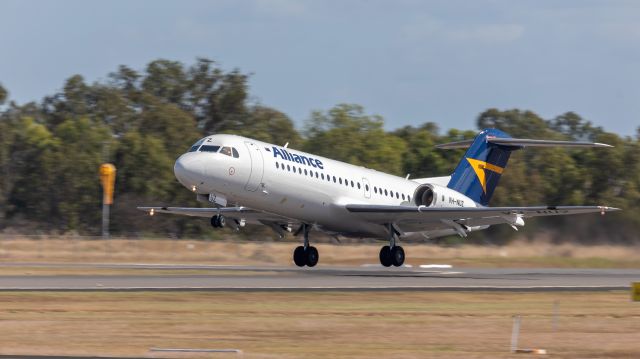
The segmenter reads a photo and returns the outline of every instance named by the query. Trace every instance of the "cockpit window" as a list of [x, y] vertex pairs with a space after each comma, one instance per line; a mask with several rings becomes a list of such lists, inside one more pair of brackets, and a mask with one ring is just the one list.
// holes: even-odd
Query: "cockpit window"
[[200, 140], [195, 143], [195, 144], [191, 146], [188, 152], [193, 152], [197, 151], [200, 146], [204, 141], [204, 139], [200, 139]]
[[208, 145], [202, 145], [200, 149], [201, 152], [218, 152], [218, 151], [220, 148], [220, 146]]
[[235, 158], [239, 158], [239, 154], [237, 150], [234, 148], [232, 148], [233, 156]]
[[221, 149], [220, 153], [228, 156], [232, 156], [232, 151], [231, 147], [226, 147], [226, 146]]

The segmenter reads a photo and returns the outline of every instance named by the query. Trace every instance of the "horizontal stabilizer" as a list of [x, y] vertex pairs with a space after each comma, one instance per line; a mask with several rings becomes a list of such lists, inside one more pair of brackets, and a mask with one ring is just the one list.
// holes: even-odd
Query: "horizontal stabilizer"
[[[591, 142], [575, 141], [541, 140], [533, 139], [502, 138], [500, 137], [487, 137], [486, 142], [504, 146], [517, 147], [557, 147], [559, 146], [564, 147], [591, 148], [595, 147], [606, 148], [614, 147], [608, 144]], [[436, 145], [435, 147], [441, 149], [451, 149], [468, 148], [474, 141], [474, 139], [459, 141]]]

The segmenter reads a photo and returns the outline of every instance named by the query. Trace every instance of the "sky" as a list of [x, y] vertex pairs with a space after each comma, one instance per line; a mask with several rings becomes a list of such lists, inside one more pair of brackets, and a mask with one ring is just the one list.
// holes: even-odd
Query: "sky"
[[166, 1], [158, 0], [66, 1], [0, 0], [0, 83], [10, 91], [10, 99], [20, 103], [39, 100], [62, 89], [65, 79], [79, 73], [89, 82], [102, 81], [121, 64], [142, 71], [147, 63], [160, 57], [192, 64], [198, 56], [213, 59], [224, 69], [250, 73], [251, 101], [284, 111], [300, 129], [313, 110], [327, 110], [339, 103], [360, 103], [367, 113], [384, 116], [387, 130], [431, 121], [443, 128], [475, 129], [477, 115], [488, 108], [531, 110], [548, 119], [571, 110], [611, 132], [633, 136], [640, 125], [640, 1], [594, 1], [590, 0], [530, 1], [323, 0], [311, 1], [273, 0]]

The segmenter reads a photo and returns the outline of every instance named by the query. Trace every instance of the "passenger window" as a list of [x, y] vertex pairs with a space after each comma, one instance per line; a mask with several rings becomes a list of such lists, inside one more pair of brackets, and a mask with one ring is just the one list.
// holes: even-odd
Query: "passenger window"
[[369, 191], [369, 185], [365, 184], [365, 190], [368, 191]]
[[338, 180], [339, 178], [339, 184], [342, 184], [342, 178], [339, 177]]
[[402, 194], [402, 199], [405, 200], [405, 194]]
[[355, 187], [354, 183], [351, 179], [350, 183], [351, 187]]
[[287, 171], [291, 171], [290, 165], [287, 165]]
[[304, 169], [304, 174], [307, 175], [307, 169]]
[[357, 184], [358, 189], [361, 189], [361, 186], [359, 182]]
[[275, 164], [277, 169], [279, 169], [279, 164], [277, 161]]
[[387, 195], [388, 197], [388, 192], [385, 188], [384, 192], [386, 196]]
[[301, 174], [302, 174], [302, 169], [300, 168], [298, 168], [298, 173]]
[[232, 151], [230, 147], [223, 147], [220, 151], [220, 153], [228, 156], [232, 156]]
[[294, 166], [292, 166], [293, 172], [296, 173], [297, 171], [296, 167]]
[[208, 145], [204, 145], [200, 147], [199, 151], [204, 152], [214, 152], [212, 153], [218, 152], [218, 151], [220, 148], [220, 146]]
[[401, 198], [400, 197], [398, 192], [396, 192], [396, 195], [395, 193], [397, 199]]
[[337, 180], [335, 176], [333, 176], [333, 181], [335, 184]]
[[377, 194], [378, 193], [377, 188], [378, 187], [374, 186], [374, 193]]
[[235, 149], [237, 148], [232, 148], [233, 157], [235, 158], [239, 158], [239, 154], [237, 150]]
[[318, 178], [319, 178], [319, 173], [317, 172], [315, 172], [315, 177]]

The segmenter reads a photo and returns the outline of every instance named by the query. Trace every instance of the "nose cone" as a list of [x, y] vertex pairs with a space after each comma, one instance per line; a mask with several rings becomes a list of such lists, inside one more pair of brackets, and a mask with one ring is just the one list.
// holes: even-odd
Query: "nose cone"
[[202, 180], [204, 167], [202, 163], [202, 159], [196, 154], [190, 153], [183, 155], [176, 160], [174, 167], [174, 173], [179, 182], [190, 189], [194, 186], [197, 186]]

